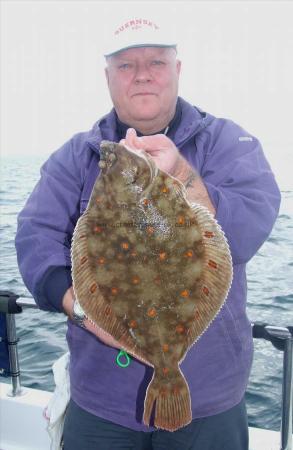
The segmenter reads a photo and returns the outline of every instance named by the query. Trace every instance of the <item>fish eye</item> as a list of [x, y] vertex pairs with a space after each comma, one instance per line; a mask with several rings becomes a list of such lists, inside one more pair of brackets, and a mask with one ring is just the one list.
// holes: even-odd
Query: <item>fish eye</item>
[[130, 167], [132, 168], [122, 170], [121, 173], [127, 185], [133, 184], [136, 182], [138, 174], [138, 170], [136, 166]]

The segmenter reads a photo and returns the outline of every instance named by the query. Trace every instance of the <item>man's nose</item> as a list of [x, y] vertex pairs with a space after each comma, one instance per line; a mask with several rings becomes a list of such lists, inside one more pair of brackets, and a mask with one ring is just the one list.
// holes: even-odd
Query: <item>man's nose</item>
[[147, 65], [140, 64], [142, 65], [137, 65], [135, 75], [135, 81], [136, 83], [141, 82], [148, 82], [152, 80], [153, 78], [151, 73]]

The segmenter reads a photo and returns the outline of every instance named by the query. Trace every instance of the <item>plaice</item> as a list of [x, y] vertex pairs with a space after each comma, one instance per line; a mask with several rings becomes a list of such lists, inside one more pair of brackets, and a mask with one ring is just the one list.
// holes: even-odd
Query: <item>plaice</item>
[[122, 349], [154, 367], [153, 377], [146, 391], [143, 421], [148, 426], [153, 407], [155, 402], [155, 427], [173, 431], [188, 424], [192, 419], [189, 387], [179, 367], [187, 352], [207, 328], [218, 313], [226, 298], [231, 285], [232, 275], [232, 263], [229, 249], [224, 233], [205, 207], [187, 202], [185, 189], [181, 182], [157, 168], [153, 160], [144, 152], [136, 152], [116, 143], [103, 141], [101, 145], [100, 173], [95, 183], [87, 209], [77, 222], [72, 241], [72, 272], [74, 292], [88, 318], [119, 342]]

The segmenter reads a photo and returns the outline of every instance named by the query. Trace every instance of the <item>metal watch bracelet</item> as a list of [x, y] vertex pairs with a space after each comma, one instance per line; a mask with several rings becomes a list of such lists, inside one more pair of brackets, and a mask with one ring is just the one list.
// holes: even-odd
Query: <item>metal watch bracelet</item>
[[72, 319], [75, 324], [83, 328], [86, 328], [84, 324], [84, 320], [86, 317], [86, 316], [78, 301], [79, 300], [74, 300], [73, 308], [72, 313]]

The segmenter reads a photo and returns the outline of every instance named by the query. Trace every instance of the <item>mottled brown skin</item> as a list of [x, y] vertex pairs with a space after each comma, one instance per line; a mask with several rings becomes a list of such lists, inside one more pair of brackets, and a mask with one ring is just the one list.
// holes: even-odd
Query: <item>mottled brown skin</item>
[[89, 318], [120, 342], [123, 348], [154, 366], [154, 376], [146, 395], [144, 420], [148, 425], [153, 404], [156, 399], [155, 425], [172, 431], [191, 422], [191, 406], [188, 386], [179, 368], [179, 364], [192, 344], [198, 339], [216, 315], [225, 300], [231, 282], [232, 272], [228, 246], [221, 230], [209, 213], [202, 207], [190, 205], [185, 198], [183, 185], [175, 179], [157, 168], [151, 158], [144, 153], [137, 154], [118, 144], [105, 142], [101, 147], [101, 173], [95, 184], [87, 210], [76, 228], [73, 243], [73, 278], [76, 295]]

